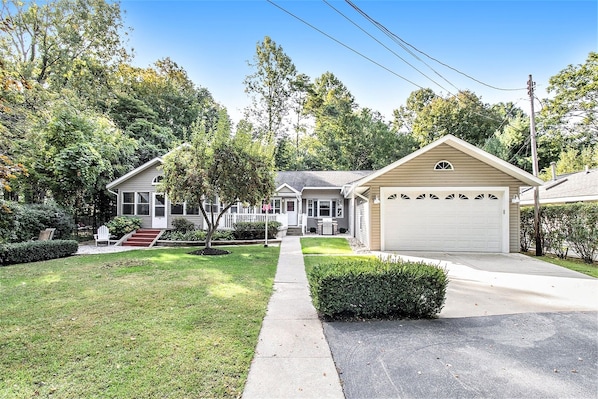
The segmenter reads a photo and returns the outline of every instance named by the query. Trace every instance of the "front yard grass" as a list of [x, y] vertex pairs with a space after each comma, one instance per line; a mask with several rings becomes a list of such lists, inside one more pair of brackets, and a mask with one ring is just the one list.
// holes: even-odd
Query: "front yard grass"
[[306, 238], [300, 238], [303, 255], [318, 255], [347, 254], [347, 255], [354, 254], [346, 238], [341, 238], [337, 237], [333, 238], [308, 237]]
[[567, 268], [571, 270], [579, 272], [598, 279], [598, 263], [588, 264], [579, 259], [569, 258], [565, 259], [561, 259], [553, 255], [546, 255], [537, 257], [531, 253], [526, 254], [537, 259], [541, 260]]
[[63, 398], [140, 398], [241, 397], [261, 325], [271, 293], [280, 247], [244, 246], [230, 248], [232, 254], [224, 256], [193, 256], [189, 248], [163, 249], [82, 256], [0, 268], [0, 376], [0, 398], [50, 397]]

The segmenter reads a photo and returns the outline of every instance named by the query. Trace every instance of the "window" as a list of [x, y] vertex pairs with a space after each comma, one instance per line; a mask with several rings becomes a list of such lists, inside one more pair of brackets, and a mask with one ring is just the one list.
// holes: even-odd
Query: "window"
[[459, 199], [463, 200], [467, 200], [469, 199], [466, 195], [462, 194], [459, 194]]
[[156, 176], [152, 181], [152, 185], [157, 185], [161, 183], [164, 177], [165, 176], [159, 175], [161, 176]]
[[150, 193], [148, 192], [138, 192], [136, 198], [136, 214], [139, 215], [149, 215], [150, 213]]
[[424, 199], [426, 198], [426, 194], [421, 194], [416, 197], [417, 200]]
[[437, 195], [433, 194], [429, 194], [430, 199], [436, 200], [440, 199], [439, 198]]
[[[268, 209], [267, 213], [270, 214], [281, 214], [281, 203], [282, 203], [281, 199], [271, 199], [270, 202], [270, 209]], [[266, 212], [263, 207], [266, 203], [267, 202], [263, 202], [262, 204], [261, 213], [266, 213]]]
[[183, 215], [184, 213], [184, 204], [177, 204], [171, 203], [171, 208], [170, 213], [173, 215]]
[[453, 166], [449, 161], [443, 160], [438, 162], [437, 162], [434, 167], [434, 170], [441, 171], [445, 171], [450, 170], [450, 171], [454, 170]]
[[140, 215], [138, 216], [150, 215], [150, 192], [122, 192], [122, 215]]
[[479, 194], [473, 199], [476, 200], [483, 200], [485, 196], [484, 194]]
[[449, 200], [451, 200], [455, 199], [455, 194], [450, 194], [444, 199]]
[[409, 196], [405, 194], [401, 194], [401, 199], [405, 200], [409, 200], [410, 198]]
[[218, 201], [214, 198], [207, 200], [204, 201], [204, 209], [207, 213], [211, 213], [212, 211], [216, 215], [219, 211], [219, 205]]
[[397, 199], [397, 194], [393, 194], [388, 197], [387, 196], [387, 200], [392, 200]]
[[488, 194], [488, 198], [491, 200], [498, 200], [498, 197], [496, 195], [492, 194]]
[[316, 218], [321, 217], [333, 217], [340, 218], [344, 217], [343, 200], [326, 200], [307, 200], [307, 216]]
[[135, 193], [131, 192], [123, 192], [122, 203], [122, 214], [125, 215], [135, 215]]

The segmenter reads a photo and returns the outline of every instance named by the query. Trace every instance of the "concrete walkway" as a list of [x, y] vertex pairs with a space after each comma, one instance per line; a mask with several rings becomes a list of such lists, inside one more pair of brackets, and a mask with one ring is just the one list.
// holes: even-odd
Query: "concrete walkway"
[[274, 291], [269, 303], [243, 394], [243, 399], [262, 398], [344, 398], [338, 374], [328, 344], [324, 335], [322, 325], [312, 304], [301, 250], [299, 237], [287, 236], [281, 241], [280, 256], [274, 283]]

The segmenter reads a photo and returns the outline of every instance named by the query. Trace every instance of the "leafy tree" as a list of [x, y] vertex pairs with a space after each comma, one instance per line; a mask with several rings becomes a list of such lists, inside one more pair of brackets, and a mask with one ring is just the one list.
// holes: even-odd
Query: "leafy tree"
[[[231, 206], [239, 202], [257, 206], [274, 192], [273, 151], [272, 146], [253, 139], [247, 132], [237, 131], [236, 135], [231, 135], [229, 119], [221, 116], [217, 131], [208, 130], [203, 122], [193, 126], [191, 144], [182, 146], [165, 156], [163, 165], [164, 175], [162, 187], [172, 201], [198, 205], [207, 227], [206, 248], [211, 248], [212, 237], [218, 226], [221, 218]], [[213, 202], [217, 200], [224, 205], [217, 211], [212, 207], [206, 208], [204, 201]]]
[[[585, 147], [580, 151], [572, 148], [562, 151], [556, 164], [556, 171], [557, 175], [561, 175], [569, 173], [579, 172], [584, 170], [586, 166], [592, 168], [598, 167], [598, 146], [592, 147]], [[540, 173], [540, 178], [547, 181], [553, 178], [551, 169], [547, 167]]]
[[49, 123], [42, 130], [41, 139], [33, 169], [33, 180], [51, 192], [53, 198], [61, 205], [73, 212], [77, 221], [83, 215], [97, 216], [98, 213], [106, 213], [107, 209], [98, 209], [97, 204], [108, 204], [104, 185], [132, 168], [132, 165], [122, 161], [130, 159], [135, 148], [134, 141], [123, 136], [107, 118], [91, 112], [81, 112], [68, 105], [61, 105], [54, 109]]
[[359, 139], [358, 134], [357, 118], [354, 112], [357, 108], [354, 98], [346, 86], [331, 72], [327, 72], [315, 80], [308, 97], [305, 108], [307, 112], [315, 118], [314, 140], [309, 138], [308, 142], [312, 146], [307, 152], [317, 156], [312, 161], [311, 167], [330, 169], [351, 169], [350, 152], [354, 142]]
[[15, 163], [7, 156], [3, 154], [0, 154], [0, 190], [7, 191], [11, 191], [12, 189], [9, 183], [11, 180], [16, 179], [17, 175], [23, 174], [27, 175], [27, 169], [21, 164]]
[[581, 150], [580, 146], [590, 146], [598, 143], [598, 53], [591, 51], [585, 63], [577, 66], [570, 65], [556, 75], [550, 78], [547, 90], [549, 94], [554, 94], [554, 97], [545, 101], [541, 114], [541, 126], [548, 135], [560, 134], [564, 136], [565, 141], [571, 143], [574, 148]]
[[292, 83], [295, 82], [296, 69], [290, 57], [285, 54], [282, 47], [277, 45], [270, 37], [266, 36], [262, 42], [257, 44], [253, 63], [248, 64], [255, 71], [244, 79], [246, 93], [250, 95], [252, 100], [252, 107], [248, 109], [246, 117], [252, 120], [259, 133], [266, 136], [270, 141], [285, 135], [284, 126], [284, 120], [288, 113], [292, 89]]

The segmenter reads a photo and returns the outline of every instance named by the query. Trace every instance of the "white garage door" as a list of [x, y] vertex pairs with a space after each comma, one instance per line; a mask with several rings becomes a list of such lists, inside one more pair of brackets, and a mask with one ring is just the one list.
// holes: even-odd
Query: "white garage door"
[[382, 206], [382, 237], [384, 250], [403, 250], [485, 252], [502, 252], [503, 244], [503, 201], [504, 191], [457, 189], [448, 191], [420, 190], [414, 191], [383, 189]]

